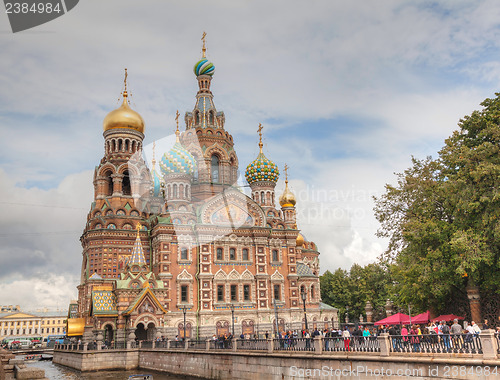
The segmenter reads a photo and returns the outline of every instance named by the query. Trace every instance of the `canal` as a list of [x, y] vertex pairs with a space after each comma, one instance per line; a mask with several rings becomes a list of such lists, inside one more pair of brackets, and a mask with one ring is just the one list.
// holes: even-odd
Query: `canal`
[[62, 366], [52, 363], [52, 361], [39, 361], [37, 362], [26, 362], [27, 366], [33, 366], [45, 370], [45, 377], [51, 380], [98, 380], [127, 380], [130, 375], [139, 374], [149, 374], [153, 375], [153, 380], [177, 380], [196, 379], [193, 377], [184, 376], [180, 377], [159, 372], [147, 370], [117, 371], [110, 371], [88, 372], [84, 373]]

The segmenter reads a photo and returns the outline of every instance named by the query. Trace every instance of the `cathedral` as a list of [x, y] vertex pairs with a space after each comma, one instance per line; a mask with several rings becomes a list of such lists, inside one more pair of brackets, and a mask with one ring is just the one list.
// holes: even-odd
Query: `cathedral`
[[245, 175], [252, 196], [247, 196], [238, 183], [239, 163], [232, 137], [227, 128], [224, 112], [216, 110], [211, 85], [215, 67], [206, 57], [205, 41], [203, 37], [202, 57], [193, 67], [199, 87], [193, 110], [185, 113], [185, 130], [179, 131], [179, 112], [176, 117], [175, 143], [156, 160], [154, 148], [151, 162], [147, 163], [143, 151], [145, 121], [130, 106], [126, 72], [121, 106], [108, 114], [104, 120], [104, 155], [94, 173], [94, 197], [81, 239], [83, 249], [81, 279], [78, 289], [78, 309], [79, 331], [68, 331], [68, 335], [83, 335], [84, 341], [91, 341], [101, 334], [109, 341], [123, 341], [133, 338], [142, 340], [176, 336], [194, 338], [231, 333], [234, 325], [235, 334], [263, 335], [267, 331], [304, 329], [306, 314], [309, 330], [337, 325], [337, 310], [320, 302], [319, 253], [316, 245], [304, 238], [297, 226], [295, 197], [288, 187], [287, 168], [285, 164], [285, 188], [283, 194], [274, 194], [280, 173], [277, 165], [267, 157], [262, 144], [262, 125], [258, 127], [260, 152], [253, 162], [246, 166]]

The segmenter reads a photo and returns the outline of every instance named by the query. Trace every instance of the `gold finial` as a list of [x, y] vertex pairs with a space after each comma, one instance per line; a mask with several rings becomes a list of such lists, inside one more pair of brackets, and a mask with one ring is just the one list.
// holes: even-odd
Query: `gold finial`
[[139, 233], [142, 228], [142, 226], [140, 222], [139, 222], [136, 227], [137, 233], [138, 237], [139, 235]]
[[262, 151], [263, 144], [262, 143], [262, 130], [263, 128], [261, 123], [259, 123], [258, 134], [259, 132], [259, 143], [260, 153], [264, 153]]
[[287, 164], [285, 163], [284, 169], [285, 173], [285, 182], [288, 183], [288, 178], [287, 174], [288, 168], [289, 168]]
[[176, 133], [175, 131], [177, 142], [179, 142], [179, 134], [180, 136], [179, 127], [179, 120], [178, 120], [180, 115], [177, 109], [176, 114], [176, 118], [175, 116], [176, 124]]
[[206, 39], [206, 32], [203, 32], [203, 34], [201, 40], [203, 41], [202, 54], [202, 58], [206, 58], [206, 49], [205, 45]]
[[122, 94], [123, 96], [123, 104], [128, 104], [127, 97], [128, 96], [127, 89], [127, 76], [128, 78], [127, 68], [125, 68], [124, 83], [124, 90]]

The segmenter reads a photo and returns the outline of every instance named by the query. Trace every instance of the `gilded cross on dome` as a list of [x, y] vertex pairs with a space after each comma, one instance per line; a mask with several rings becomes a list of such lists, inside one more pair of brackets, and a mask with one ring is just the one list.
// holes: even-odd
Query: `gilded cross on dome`
[[126, 93], [127, 89], [127, 76], [128, 78], [127, 68], [125, 68], [124, 84], [124, 90]]
[[206, 58], [206, 49], [205, 45], [206, 39], [206, 34], [207, 36], [206, 32], [203, 32], [202, 38], [201, 39], [203, 42], [202, 53], [202, 57], [205, 58]]
[[261, 154], [262, 152], [262, 146], [263, 148], [262, 139], [262, 131], [263, 127], [261, 123], [259, 123], [258, 131], [259, 135], [259, 144]]
[[140, 222], [139, 222], [136, 227], [136, 230], [139, 232], [142, 228], [142, 226]]
[[176, 118], [175, 116], [176, 124], [176, 131], [175, 133], [178, 141], [179, 138], [179, 133], [180, 135], [179, 128], [179, 120], [178, 120], [180, 115], [178, 109], [176, 112]]
[[285, 172], [285, 181], [288, 182], [287, 172], [289, 167], [288, 166], [285, 162], [284, 170]]

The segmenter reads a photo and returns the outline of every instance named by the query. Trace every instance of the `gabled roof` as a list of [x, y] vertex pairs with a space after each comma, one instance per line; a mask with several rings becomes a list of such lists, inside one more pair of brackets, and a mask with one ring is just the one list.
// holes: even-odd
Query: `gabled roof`
[[300, 277], [316, 277], [313, 273], [310, 267], [300, 262], [297, 262], [297, 267], [296, 265], [297, 271], [297, 275]]
[[147, 296], [149, 296], [153, 303], [160, 309], [165, 313], [167, 313], [167, 310], [163, 307], [149, 287], [146, 287], [136, 298], [130, 305], [127, 310], [122, 314], [126, 315], [130, 315], [139, 305], [143, 299]]

